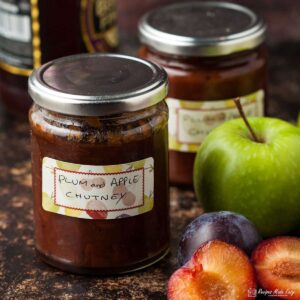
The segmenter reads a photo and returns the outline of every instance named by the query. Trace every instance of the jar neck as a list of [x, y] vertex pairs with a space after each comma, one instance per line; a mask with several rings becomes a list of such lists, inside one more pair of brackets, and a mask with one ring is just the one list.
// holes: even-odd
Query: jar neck
[[116, 120], [121, 121], [122, 119], [127, 120], [133, 120], [138, 119], [149, 116], [153, 114], [158, 110], [164, 110], [165, 104], [164, 98], [163, 100], [154, 105], [148, 107], [143, 109], [131, 112], [125, 112], [121, 113], [102, 116], [85, 116], [71, 115], [53, 111], [43, 107], [35, 103], [32, 105], [31, 112], [39, 111], [43, 116], [48, 117], [54, 120], [64, 120], [62, 119], [71, 120], [69, 119], [75, 120], [75, 119], [79, 121], [84, 120], [84, 121], [89, 120], [97, 119], [103, 121]]
[[162, 101], [157, 104], [148, 108], [134, 112], [120, 114], [101, 117], [91, 116], [78, 116], [68, 115], [51, 111], [36, 104], [33, 104], [29, 114], [30, 123], [32, 127], [41, 126], [45, 129], [41, 131], [52, 131], [48, 128], [53, 128], [55, 127], [73, 130], [112, 130], [112, 131], [121, 126], [124, 126], [136, 124], [149, 120], [154, 124], [165, 124], [167, 121], [168, 109], [165, 101]]
[[266, 57], [266, 46], [263, 44], [258, 47], [253, 49], [239, 52], [228, 55], [219, 56], [211, 57], [201, 57], [181, 56], [160, 52], [155, 49], [149, 47], [145, 45], [141, 48], [139, 53], [141, 57], [146, 58], [153, 61], [166, 67], [170, 67], [184, 69], [196, 69], [200, 67], [202, 68], [214, 66], [218, 66], [220, 68], [225, 68], [232, 67], [243, 64], [248, 63], [255, 60], [260, 57]]
[[119, 145], [134, 140], [141, 140], [147, 138], [151, 138], [154, 132], [167, 129], [168, 113], [166, 102], [162, 101], [156, 105], [142, 111], [138, 111], [134, 113], [125, 113], [119, 116], [99, 117], [91, 117], [71, 116], [53, 112], [34, 104], [31, 109], [29, 115], [29, 119], [32, 131], [35, 135], [47, 140], [66, 140], [69, 142], [78, 143], [99, 144], [104, 143], [112, 145]]

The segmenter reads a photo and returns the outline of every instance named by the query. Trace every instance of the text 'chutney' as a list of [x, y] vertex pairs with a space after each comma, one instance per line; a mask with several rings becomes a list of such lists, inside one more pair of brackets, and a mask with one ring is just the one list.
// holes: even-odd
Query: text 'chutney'
[[195, 154], [208, 133], [224, 122], [240, 116], [234, 104], [233, 98], [240, 97], [246, 116], [260, 116], [264, 115], [266, 88], [266, 64], [267, 58], [264, 43], [266, 27], [263, 20], [248, 8], [232, 3], [209, 1], [196, 1], [173, 4], [163, 7], [146, 14], [142, 19], [139, 25], [139, 32], [142, 45], [139, 53], [142, 58], [155, 62], [164, 67], [169, 77], [169, 95], [167, 99], [169, 110], [170, 180], [173, 184], [192, 185], [193, 167]]
[[29, 80], [29, 91], [34, 103], [30, 112], [30, 121], [32, 132], [32, 152], [35, 229], [36, 247], [43, 260], [61, 269], [78, 273], [95, 273], [104, 274], [128, 272], [145, 267], [157, 261], [168, 252], [169, 243], [168, 145], [168, 110], [164, 100], [167, 92], [167, 75], [161, 68], [149, 62], [128, 56], [107, 54], [70, 56], [47, 63], [32, 74]]

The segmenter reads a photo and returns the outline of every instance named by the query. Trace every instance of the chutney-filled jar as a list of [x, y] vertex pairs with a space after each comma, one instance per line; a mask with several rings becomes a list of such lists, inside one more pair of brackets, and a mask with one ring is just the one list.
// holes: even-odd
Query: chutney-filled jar
[[261, 18], [247, 8], [234, 3], [213, 2], [188, 2], [170, 5], [153, 11], [145, 15], [140, 22], [139, 27], [140, 39], [143, 45], [139, 52], [140, 57], [156, 63], [164, 67], [169, 77], [169, 94], [167, 100], [169, 113], [170, 182], [174, 184], [190, 186], [192, 182], [194, 158], [197, 151], [203, 140], [210, 131], [225, 121], [239, 116], [232, 98], [241, 97], [241, 102], [247, 116], [263, 116], [265, 109], [266, 83], [266, 64], [267, 56], [264, 44], [266, 26]]
[[168, 109], [164, 100], [167, 93], [167, 75], [163, 69], [147, 61], [123, 55], [103, 54], [83, 54], [58, 59], [44, 65], [33, 73], [29, 79], [29, 91], [34, 103], [29, 114], [32, 133], [32, 167], [36, 249], [44, 261], [61, 269], [77, 273], [98, 274], [114, 274], [132, 271], [148, 266], [165, 256], [169, 247], [169, 206], [168, 173]]

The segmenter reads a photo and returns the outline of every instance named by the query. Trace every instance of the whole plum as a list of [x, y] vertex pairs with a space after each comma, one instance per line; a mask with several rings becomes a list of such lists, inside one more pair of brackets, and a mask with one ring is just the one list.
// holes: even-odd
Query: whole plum
[[179, 265], [184, 265], [192, 256], [199, 247], [206, 242], [213, 240], [220, 240], [234, 245], [242, 249], [250, 256], [252, 251], [262, 239], [257, 230], [252, 222], [242, 215], [236, 213], [225, 211], [221, 211], [219, 212], [214, 212], [202, 214], [191, 222], [186, 228], [179, 243], [178, 253], [177, 257]]

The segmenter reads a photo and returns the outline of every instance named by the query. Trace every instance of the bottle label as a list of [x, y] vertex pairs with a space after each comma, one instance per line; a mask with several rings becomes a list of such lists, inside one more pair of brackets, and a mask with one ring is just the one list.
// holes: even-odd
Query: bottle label
[[0, 36], [4, 38], [14, 40], [12, 41], [22, 42], [26, 43], [31, 42], [31, 23], [30, 10], [30, 6], [22, 4], [22, 6], [16, 2], [15, 4], [9, 1], [0, 0]]
[[46, 211], [76, 218], [91, 219], [115, 219], [131, 217], [148, 212], [153, 209], [154, 201], [154, 161], [152, 157], [142, 160], [124, 164], [99, 166], [91, 165], [83, 165], [66, 162], [45, 157], [42, 164], [42, 207]]
[[89, 52], [103, 52], [116, 47], [118, 43], [117, 21], [116, 8], [116, 0], [81, 0], [81, 27], [83, 38], [85, 45]]
[[[239, 113], [232, 99], [208, 101], [195, 101], [181, 100], [172, 98], [168, 98], [167, 101], [169, 109], [169, 146], [170, 150], [182, 152], [196, 152], [206, 136], [215, 128], [226, 121], [236, 118], [240, 118]], [[258, 90], [258, 91], [240, 98], [242, 104], [245, 112], [246, 116], [264, 116], [264, 90]]]
[[15, 74], [29, 76], [34, 67], [39, 67], [41, 57], [39, 35], [39, 28], [38, 17], [39, 13], [38, 8], [38, 0], [25, 0], [21, 1], [15, 0], [0, 0], [0, 67], [9, 72]]

